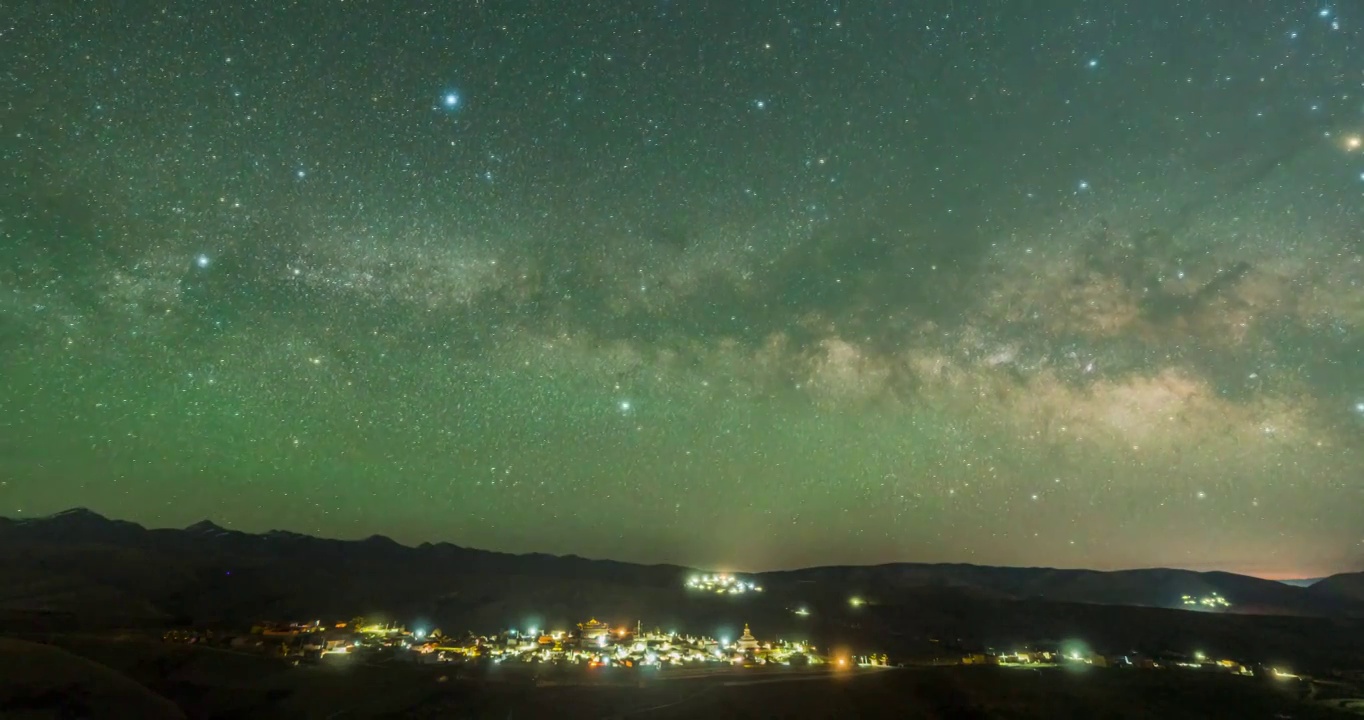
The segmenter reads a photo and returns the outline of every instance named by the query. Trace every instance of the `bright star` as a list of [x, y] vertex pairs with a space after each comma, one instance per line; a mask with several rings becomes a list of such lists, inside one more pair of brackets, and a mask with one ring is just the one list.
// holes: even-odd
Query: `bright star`
[[1089, 68], [1097, 68], [1099, 60], [1095, 59], [1090, 59], [1087, 64]]
[[628, 400], [621, 400], [618, 404], [619, 410], [623, 413], [628, 413], [632, 408], [632, 403]]
[[448, 109], [453, 109], [459, 105], [461, 99], [458, 93], [451, 92], [444, 95], [442, 101], [444, 106]]
[[1322, 7], [1318, 12], [1319, 17], [1325, 18], [1330, 17], [1332, 12], [1331, 8], [1327, 7]]
[[1356, 403], [1354, 407], [1355, 411], [1360, 414], [1364, 416], [1364, 401]]
[[767, 104], [765, 100], [756, 100], [755, 103], [755, 107], [760, 110], [765, 109]]
[[1078, 189], [1082, 191], [1089, 189], [1090, 185], [1087, 181], [1081, 180], [1078, 185]]
[[211, 260], [206, 254], [199, 254], [194, 259], [195, 266], [202, 269], [209, 267]]

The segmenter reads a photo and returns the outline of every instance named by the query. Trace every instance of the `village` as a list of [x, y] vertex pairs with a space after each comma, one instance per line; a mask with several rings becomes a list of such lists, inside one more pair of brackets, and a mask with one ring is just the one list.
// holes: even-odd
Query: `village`
[[703, 669], [750, 668], [768, 666], [844, 669], [886, 666], [886, 655], [823, 654], [814, 646], [796, 641], [758, 639], [747, 625], [739, 637], [711, 637], [644, 629], [640, 621], [633, 627], [613, 627], [594, 618], [578, 624], [573, 630], [531, 628], [506, 630], [492, 635], [447, 635], [439, 629], [408, 628], [395, 623], [370, 623], [358, 617], [346, 622], [258, 623], [247, 633], [230, 637], [205, 631], [177, 630], [164, 634], [166, 642], [221, 645], [237, 651], [280, 656], [299, 662], [409, 662], [422, 664], [541, 665], [558, 667], [655, 669], [676, 668]]
[[1134, 682], [1217, 683], [1215, 676], [1243, 678], [1246, 687], [1266, 685], [1285, 697], [1342, 707], [1359, 699], [1360, 678], [1357, 673], [1333, 672], [1321, 677], [1309, 676], [1283, 665], [1199, 650], [1115, 653], [1095, 650], [1079, 639], [1019, 643], [994, 647], [960, 639], [923, 637], [911, 647], [901, 641], [895, 656], [840, 644], [819, 648], [804, 638], [761, 637], [748, 623], [737, 636], [712, 636], [648, 627], [642, 622], [613, 624], [593, 618], [565, 627], [512, 628], [488, 635], [449, 634], [437, 628], [415, 627], [357, 617], [347, 621], [261, 622], [241, 631], [175, 630], [163, 634], [164, 642], [212, 647], [216, 651], [273, 658], [292, 666], [354, 670], [410, 667], [417, 678], [428, 668], [438, 682], [467, 681], [497, 685], [652, 687], [677, 681], [710, 681], [724, 686], [827, 681], [891, 672], [913, 672], [941, 678], [943, 672], [964, 672], [973, 678], [1086, 676], [1106, 687], [1124, 677]]
[[[392, 664], [449, 665], [451, 676], [511, 679], [523, 675], [541, 682], [616, 682], [642, 671], [657, 679], [716, 676], [739, 672], [780, 673], [809, 676], [898, 667], [987, 666], [1030, 670], [1106, 668], [1225, 674], [1281, 681], [1307, 680], [1285, 667], [1242, 658], [1220, 657], [1192, 649], [1151, 654], [1098, 652], [1076, 639], [994, 647], [976, 642], [929, 637], [911, 643], [899, 642], [894, 662], [879, 650], [839, 646], [834, 649], [817, 647], [806, 637], [760, 638], [747, 623], [735, 636], [694, 634], [647, 626], [637, 619], [632, 625], [607, 623], [594, 618], [561, 627], [510, 628], [492, 634], [456, 633], [359, 617], [344, 621], [259, 622], [243, 633], [177, 630], [164, 634], [167, 642], [209, 645], [236, 652], [277, 657], [296, 665]], [[701, 596], [754, 596], [764, 590], [755, 580], [725, 573], [695, 574], [683, 580], [686, 592]], [[1183, 603], [1207, 612], [1231, 605], [1217, 592], [1204, 597], [1184, 596]], [[875, 603], [859, 595], [846, 601], [855, 612]], [[787, 608], [802, 618], [812, 613], [805, 605]]]
[[[372, 622], [358, 618], [335, 622], [260, 622], [243, 634], [229, 635], [207, 631], [173, 630], [163, 635], [166, 642], [212, 645], [241, 652], [287, 658], [297, 663], [396, 662], [488, 666], [533, 666], [592, 669], [598, 668], [722, 670], [740, 668], [777, 667], [842, 670], [891, 666], [888, 655], [875, 653], [825, 652], [804, 641], [757, 638], [747, 624], [738, 637], [714, 637], [644, 628], [642, 621], [632, 627], [611, 625], [592, 618], [569, 630], [536, 628], [510, 629], [490, 635], [448, 635], [439, 629], [409, 628], [401, 624]], [[1188, 654], [1165, 653], [1159, 656], [1096, 653], [1077, 642], [1030, 645], [1008, 649], [961, 649], [932, 638], [928, 642], [939, 649], [928, 656], [896, 658], [896, 666], [992, 666], [1026, 668], [1073, 667], [1190, 670], [1291, 680], [1301, 677], [1286, 668], [1210, 656], [1198, 651]]]

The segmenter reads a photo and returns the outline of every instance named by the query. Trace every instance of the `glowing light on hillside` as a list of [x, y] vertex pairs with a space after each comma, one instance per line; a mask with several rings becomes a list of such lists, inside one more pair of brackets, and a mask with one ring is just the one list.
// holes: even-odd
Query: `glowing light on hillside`
[[1215, 609], [1230, 608], [1232, 605], [1229, 601], [1218, 593], [1214, 592], [1205, 596], [1182, 595], [1181, 600], [1182, 605], [1197, 608]]
[[686, 589], [704, 592], [712, 592], [718, 594], [742, 594], [750, 592], [762, 592], [763, 588], [752, 581], [744, 580], [728, 574], [721, 573], [696, 576], [691, 576], [685, 584]]

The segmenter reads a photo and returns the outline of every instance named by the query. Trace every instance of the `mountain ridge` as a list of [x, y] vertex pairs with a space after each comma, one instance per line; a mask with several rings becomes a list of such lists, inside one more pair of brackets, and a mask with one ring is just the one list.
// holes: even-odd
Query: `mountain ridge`
[[[127, 521], [110, 519], [82, 507], [43, 517], [0, 521], [0, 572], [31, 579], [32, 593], [0, 592], [0, 609], [17, 605], [52, 606], [71, 601], [69, 588], [56, 593], [42, 577], [54, 567], [69, 567], [61, 588], [99, 587], [102, 594], [126, 599], [130, 608], [156, 607], [166, 616], [223, 617], [285, 611], [310, 615], [323, 609], [433, 607], [493, 580], [640, 588], [670, 596], [682, 591], [686, 578], [707, 571], [670, 564], [646, 564], [539, 553], [516, 554], [469, 548], [446, 542], [406, 546], [380, 534], [357, 540], [322, 538], [279, 529], [257, 534], [227, 529], [205, 519], [183, 529], [146, 527]], [[775, 595], [788, 598], [834, 593], [892, 597], [934, 588], [1010, 600], [1034, 599], [1135, 607], [1205, 610], [1250, 614], [1364, 617], [1364, 573], [1343, 573], [1304, 587], [1232, 573], [1160, 568], [1104, 570], [904, 562], [872, 565], [833, 565], [739, 574], [757, 580]], [[1198, 604], [1201, 599], [1225, 598], [1227, 607]], [[333, 588], [330, 596], [315, 591], [321, 587]]]
[[[411, 546], [379, 533], [355, 539], [325, 537], [281, 529], [272, 529], [257, 533], [226, 528], [208, 519], [201, 520], [183, 528], [167, 527], [148, 527], [132, 521], [110, 518], [85, 507], [77, 507], [47, 515], [30, 518], [16, 518], [0, 515], [0, 524], [6, 521], [23, 524], [30, 524], [78, 517], [83, 521], [97, 520], [126, 527], [131, 526], [147, 532], [172, 531], [217, 532], [243, 536], [299, 539], [320, 542], [381, 544], [412, 551], [427, 549], [457, 549], [513, 557], [539, 557], [624, 564], [633, 566], [678, 568], [702, 573], [711, 572], [703, 568], [672, 563], [643, 563], [568, 553], [562, 555], [537, 551], [518, 553], [469, 547], [446, 541], [425, 541]], [[1223, 575], [1300, 587], [1307, 587], [1337, 577], [1364, 576], [1364, 570], [1357, 572], [1348, 571], [1309, 579], [1269, 580], [1256, 576], [1222, 570], [1197, 570], [1166, 566], [1145, 566], [1105, 570], [1081, 567], [1064, 567], [1048, 565], [991, 565], [962, 562], [891, 561], [871, 564], [837, 564], [802, 566], [788, 569], [771, 570], [737, 571], [730, 574], [749, 576], [767, 576], [818, 571], [829, 569], [883, 569], [907, 567], [942, 568], [978, 568], [1003, 570], [1109, 574], [1159, 572], [1189, 573], [1208, 576]]]

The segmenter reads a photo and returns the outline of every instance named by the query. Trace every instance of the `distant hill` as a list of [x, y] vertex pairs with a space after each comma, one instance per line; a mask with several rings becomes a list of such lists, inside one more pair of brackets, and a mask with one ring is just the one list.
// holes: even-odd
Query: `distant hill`
[[[1308, 588], [1227, 573], [1156, 569], [1111, 572], [909, 563], [859, 567], [824, 567], [744, 576], [764, 590], [739, 596], [686, 590], [686, 580], [704, 571], [670, 565], [647, 565], [542, 554], [513, 555], [438, 543], [409, 547], [380, 536], [354, 541], [323, 539], [281, 530], [252, 535], [201, 521], [184, 529], [150, 529], [77, 509], [41, 519], [0, 519], [0, 632], [25, 633], [191, 625], [240, 630], [255, 620], [341, 619], [361, 615], [444, 629], [490, 631], [510, 627], [568, 628], [593, 615], [611, 624], [636, 622], [717, 634], [738, 633], [747, 622], [763, 637], [804, 637], [821, 644], [852, 643], [908, 657], [931, 657], [1042, 640], [1077, 638], [1117, 651], [1221, 651], [1247, 658], [1278, 657], [1333, 667], [1358, 655], [1364, 639], [1364, 599], [1359, 596], [1359, 576], [1336, 576]], [[1215, 611], [1197, 601], [1216, 597], [1230, 604]], [[1187, 611], [1186, 595], [1204, 612]]]
[[1317, 578], [1293, 579], [1280, 580], [1278, 581], [1284, 584], [1297, 587], [1309, 587], [1319, 582], [1320, 582], [1323, 578]]
[[[955, 564], [892, 564], [861, 567], [829, 567], [763, 574], [764, 582], [815, 582], [846, 587], [853, 593], [868, 593], [883, 588], [934, 587], [955, 587], [1013, 599], [1037, 598], [1075, 602], [1252, 614], [1315, 615], [1323, 616], [1364, 614], [1359, 598], [1308, 592], [1306, 588], [1225, 572], [1200, 572], [1163, 568], [1114, 571], [996, 567]], [[1204, 604], [1199, 601], [1216, 597], [1224, 598], [1228, 604]], [[1184, 604], [1185, 595], [1195, 601], [1192, 606]]]
[[[183, 529], [147, 529], [134, 523], [107, 519], [87, 509], [74, 509], [44, 518], [0, 521], [0, 609], [48, 611], [97, 608], [103, 614], [164, 621], [171, 618], [231, 620], [271, 613], [302, 616], [374, 607], [396, 612], [429, 612], [434, 604], [459, 605], [477, 601], [480, 584], [470, 580], [495, 578], [506, 587], [529, 585], [527, 592], [560, 583], [631, 588], [635, 592], [679, 593], [685, 578], [700, 571], [669, 565], [648, 565], [539, 554], [516, 555], [465, 548], [445, 543], [406, 547], [380, 535], [358, 541], [322, 539], [285, 531], [251, 534], [225, 529], [205, 520]], [[1162, 569], [1100, 571], [904, 563], [874, 566], [824, 567], [753, 575], [778, 597], [861, 595], [873, 600], [916, 588], [949, 589], [995, 599], [1039, 599], [1096, 604], [1207, 610], [1207, 605], [1186, 606], [1181, 598], [1222, 597], [1230, 606], [1211, 608], [1230, 613], [1324, 616], [1364, 616], [1364, 574], [1335, 576], [1307, 588], [1228, 573]]]
[[1330, 600], [1339, 600], [1364, 602], [1364, 572], [1340, 574], [1325, 578], [1309, 587], [1312, 594]]

